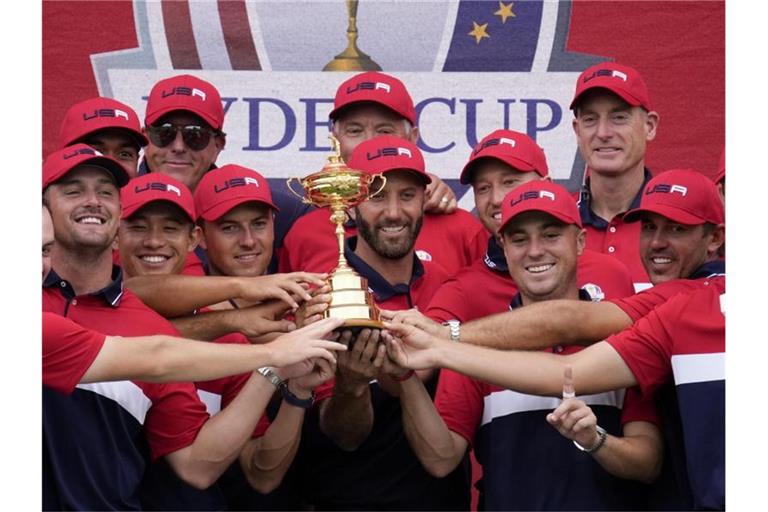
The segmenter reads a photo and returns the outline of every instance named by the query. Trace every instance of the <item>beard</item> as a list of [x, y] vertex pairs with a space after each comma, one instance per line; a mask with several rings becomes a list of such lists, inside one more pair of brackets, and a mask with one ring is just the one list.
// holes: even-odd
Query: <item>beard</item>
[[404, 258], [412, 251], [417, 237], [421, 229], [423, 221], [423, 215], [406, 227], [404, 235], [396, 240], [386, 240], [381, 237], [379, 229], [386, 226], [386, 224], [381, 224], [373, 226], [365, 221], [361, 215], [359, 209], [356, 212], [356, 220], [358, 233], [373, 250], [383, 258], [395, 260]]

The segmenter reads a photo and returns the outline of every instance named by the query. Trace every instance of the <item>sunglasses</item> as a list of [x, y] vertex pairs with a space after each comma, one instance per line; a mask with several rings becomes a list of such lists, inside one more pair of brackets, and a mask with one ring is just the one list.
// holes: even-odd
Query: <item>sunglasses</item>
[[181, 132], [183, 141], [190, 150], [199, 151], [207, 147], [211, 139], [211, 136], [219, 132], [206, 127], [195, 125], [190, 125], [182, 126], [165, 123], [159, 126], [151, 126], [147, 127], [147, 132], [149, 140], [157, 147], [162, 148], [167, 146], [176, 140], [178, 132]]

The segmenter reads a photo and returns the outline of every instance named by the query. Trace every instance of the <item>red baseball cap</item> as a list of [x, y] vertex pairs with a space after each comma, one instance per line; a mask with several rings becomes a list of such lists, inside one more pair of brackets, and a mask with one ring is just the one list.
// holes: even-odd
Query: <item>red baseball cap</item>
[[193, 196], [187, 187], [176, 179], [161, 173], [149, 173], [132, 179], [121, 191], [122, 219], [127, 219], [141, 208], [151, 202], [158, 201], [167, 201], [179, 206], [193, 223], [196, 218]]
[[547, 177], [548, 169], [546, 158], [542, 149], [527, 135], [516, 131], [499, 129], [489, 134], [476, 145], [471, 153], [468, 161], [461, 172], [460, 179], [460, 184], [469, 184], [477, 161], [484, 158], [494, 158], [520, 171], [526, 172], [535, 171], [542, 177]]
[[329, 117], [335, 120], [342, 108], [354, 103], [369, 101], [379, 104], [393, 111], [416, 125], [416, 114], [413, 101], [404, 84], [398, 79], [392, 76], [378, 72], [370, 71], [353, 76], [341, 84], [337, 90], [334, 101], [334, 109], [330, 112]]
[[243, 203], [253, 201], [262, 202], [275, 210], [280, 211], [273, 202], [270, 188], [268, 182], [260, 173], [248, 168], [232, 164], [228, 164], [206, 173], [196, 188], [194, 195], [195, 207], [198, 217], [208, 221], [214, 221], [235, 207]]
[[43, 164], [42, 177], [42, 186], [43, 190], [48, 186], [64, 177], [69, 172], [80, 165], [87, 165], [101, 168], [112, 175], [118, 187], [122, 187], [128, 183], [130, 177], [120, 163], [85, 144], [79, 143], [58, 150], [48, 155]]
[[142, 132], [138, 116], [131, 107], [114, 99], [103, 97], [96, 97], [72, 105], [66, 113], [59, 132], [58, 147], [63, 148], [94, 132], [105, 129], [120, 129], [126, 131], [136, 142], [139, 147], [147, 146], [148, 140]]
[[547, 180], [534, 180], [518, 186], [504, 197], [502, 204], [502, 215], [499, 233], [503, 231], [507, 223], [519, 214], [529, 211], [540, 211], [548, 214], [568, 224], [574, 224], [582, 228], [581, 217], [576, 202], [568, 191], [564, 187]]
[[587, 91], [596, 88], [603, 88], [612, 92], [620, 97], [631, 106], [641, 106], [651, 112], [650, 100], [646, 84], [637, 70], [628, 66], [612, 62], [604, 62], [588, 68], [581, 73], [577, 81], [575, 93], [569, 108], [573, 110], [580, 96]]
[[408, 170], [414, 172], [424, 181], [425, 185], [431, 183], [431, 179], [425, 170], [423, 155], [416, 145], [404, 139], [390, 135], [383, 135], [365, 141], [356, 146], [351, 155], [348, 164], [350, 168], [360, 170], [369, 174], [377, 174], [397, 170]]
[[639, 220], [643, 212], [649, 212], [656, 213], [678, 223], [688, 225], [697, 225], [705, 223], [724, 224], [725, 220], [724, 206], [714, 182], [696, 170], [690, 169], [676, 169], [662, 172], [648, 182], [644, 189], [639, 208], [631, 210], [624, 215], [625, 222], [633, 222]]
[[224, 122], [224, 112], [220, 95], [217, 89], [210, 83], [191, 75], [179, 75], [157, 82], [152, 89], [146, 106], [145, 125], [150, 126], [167, 113], [179, 110], [188, 111], [199, 116], [214, 129], [221, 130]]

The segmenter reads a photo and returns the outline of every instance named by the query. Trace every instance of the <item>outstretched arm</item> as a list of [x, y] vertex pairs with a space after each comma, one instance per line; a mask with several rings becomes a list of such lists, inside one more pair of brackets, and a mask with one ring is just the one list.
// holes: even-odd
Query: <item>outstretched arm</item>
[[621, 308], [610, 302], [595, 303], [576, 300], [553, 300], [531, 304], [525, 307], [475, 320], [461, 325], [461, 342], [500, 349], [512, 349], [529, 350], [545, 348], [560, 344], [581, 344], [588, 345], [604, 339], [631, 326], [633, 321]]
[[333, 351], [343, 351], [347, 348], [342, 344], [322, 339], [342, 322], [335, 319], [329, 319], [291, 333], [266, 345], [215, 344], [162, 335], [127, 338], [107, 336], [101, 350], [81, 379], [83, 383], [111, 380], [140, 380], [150, 382], [171, 382], [204, 381], [248, 372], [263, 366], [286, 366], [306, 359], [320, 357], [330, 361], [336, 360]]
[[397, 364], [414, 369], [438, 367], [448, 368], [475, 378], [524, 393], [551, 396], [560, 396], [562, 392], [562, 377], [565, 364], [571, 364], [578, 377], [578, 385], [582, 393], [589, 394], [633, 386], [637, 381], [629, 368], [612, 346], [602, 342], [574, 354], [563, 356], [541, 352], [502, 351], [445, 340], [431, 335], [413, 326], [398, 324], [385, 323], [385, 328], [395, 336], [384, 336], [392, 346], [390, 353]]
[[254, 277], [163, 275], [137, 276], [125, 280], [125, 286], [155, 311], [168, 318], [185, 315], [196, 309], [232, 299], [240, 299], [251, 302], [259, 302], [271, 299], [283, 300], [290, 308], [298, 308], [298, 300], [308, 300], [312, 297], [306, 292], [309, 285], [322, 286], [324, 275], [304, 272]]

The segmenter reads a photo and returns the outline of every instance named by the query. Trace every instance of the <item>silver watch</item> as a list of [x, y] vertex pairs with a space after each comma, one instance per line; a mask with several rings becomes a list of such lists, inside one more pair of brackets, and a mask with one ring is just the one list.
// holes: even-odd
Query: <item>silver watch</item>
[[276, 389], [280, 389], [284, 382], [274, 371], [271, 367], [266, 366], [264, 367], [260, 367], [257, 371], [263, 376], [271, 383], [275, 386]]
[[455, 319], [451, 319], [443, 323], [444, 326], [448, 326], [450, 331], [450, 338], [452, 341], [459, 342], [460, 340], [460, 330], [461, 322]]
[[605, 443], [607, 436], [607, 432], [601, 427], [597, 424], [596, 429], [598, 436], [598, 440], [596, 444], [590, 448], [586, 448], [582, 446], [574, 440], [573, 442], [576, 447], [580, 450], [587, 453], [593, 453], [597, 451]]

